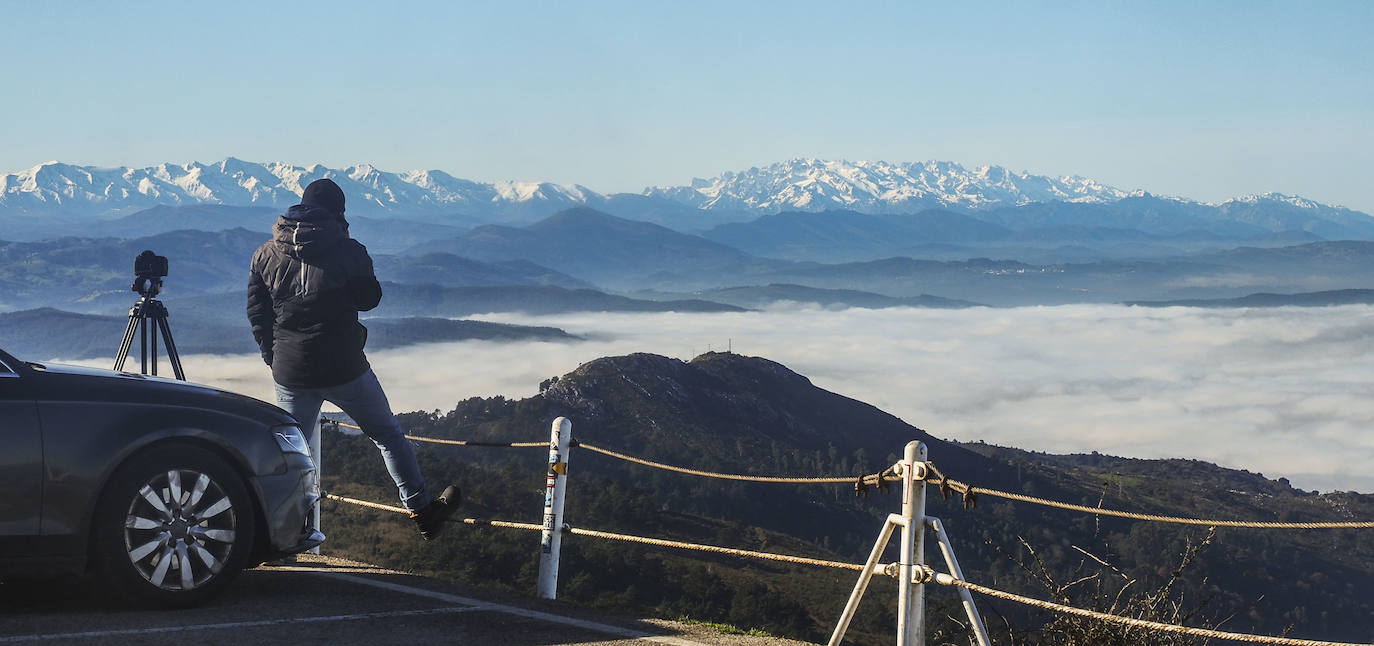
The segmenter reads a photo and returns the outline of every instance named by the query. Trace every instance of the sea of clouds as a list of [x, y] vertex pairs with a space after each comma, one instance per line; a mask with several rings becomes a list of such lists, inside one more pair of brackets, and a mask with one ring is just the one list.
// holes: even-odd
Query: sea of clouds
[[[516, 399], [536, 394], [539, 382], [600, 357], [647, 351], [686, 360], [709, 349], [770, 358], [810, 378], [816, 385], [875, 405], [939, 437], [1059, 453], [1092, 451], [1139, 458], [1185, 457], [1287, 478], [1301, 489], [1374, 491], [1374, 342], [1374, 307], [1240, 309], [1152, 308], [1092, 305], [1017, 308], [834, 310], [791, 304], [760, 312], [712, 314], [663, 313], [639, 314], [590, 313], [533, 317], [505, 313], [475, 317], [496, 322], [557, 326], [588, 339], [580, 342], [438, 343], [369, 354], [396, 410], [447, 410], [464, 397], [502, 395]], [[188, 356], [183, 359], [190, 378], [272, 401], [270, 370], [255, 356]]]

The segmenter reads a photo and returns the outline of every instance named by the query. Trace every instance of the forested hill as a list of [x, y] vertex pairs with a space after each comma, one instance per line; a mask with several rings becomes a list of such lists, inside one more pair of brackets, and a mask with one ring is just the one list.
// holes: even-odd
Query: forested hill
[[691, 458], [696, 463], [775, 471], [785, 461], [780, 453], [798, 451], [814, 457], [811, 465], [788, 465], [792, 468], [819, 468], [841, 456], [853, 457], [859, 471], [884, 467], [911, 440], [923, 441], [947, 463], [981, 471], [992, 471], [989, 460], [943, 441], [875, 407], [814, 386], [808, 379], [773, 361], [730, 353], [705, 353], [689, 363], [652, 354], [639, 354], [595, 360], [552, 382], [541, 394], [553, 410], [579, 422], [587, 429], [575, 432], [581, 438], [611, 443], [639, 454], [665, 459]]
[[[1146, 461], [1096, 456], [1056, 456], [945, 441], [869, 405], [820, 388], [777, 362], [727, 353], [709, 353], [687, 362], [644, 353], [599, 359], [541, 384], [541, 394], [521, 400], [472, 397], [447, 412], [402, 414], [407, 432], [420, 436], [491, 441], [544, 441], [553, 418], [568, 416], [576, 440], [663, 462], [706, 470], [764, 475], [859, 475], [884, 469], [913, 438], [929, 444], [931, 460], [954, 479], [1073, 503], [1181, 516], [1259, 520], [1365, 520], [1374, 518], [1374, 496], [1345, 493], [1316, 495], [1255, 474], [1193, 461]], [[966, 575], [978, 583], [1106, 611], [1116, 601], [1120, 611], [1193, 625], [1322, 639], [1367, 640], [1374, 629], [1374, 546], [1369, 530], [1220, 530], [1208, 541], [1206, 528], [1099, 518], [983, 496], [971, 510], [931, 489], [929, 513], [943, 518]], [[573, 449], [566, 521], [576, 526], [861, 562], [886, 516], [900, 507], [899, 495], [855, 497], [853, 485], [801, 486], [720, 481], [660, 471]], [[630, 613], [723, 621], [823, 641], [854, 582], [850, 573], [824, 572], [580, 539], [566, 541], [560, 599]], [[435, 544], [418, 545], [408, 528], [388, 530], [365, 511], [338, 507], [328, 527], [332, 548], [358, 557], [527, 592], [533, 588], [535, 537], [493, 540], [490, 529], [463, 529]], [[524, 521], [536, 520], [542, 506], [546, 452], [422, 446], [422, 463], [431, 480], [454, 479], [468, 490], [465, 514]], [[326, 488], [392, 499], [375, 450], [364, 439], [328, 435]], [[1002, 618], [999, 643], [1086, 643], [1082, 626], [1053, 622], [1008, 603], [979, 600], [985, 616]], [[856, 644], [891, 641], [891, 588], [879, 582], [856, 624]], [[930, 594], [932, 628], [954, 642], [963, 642], [956, 595], [939, 588]], [[1139, 637], [1092, 634], [1091, 644], [1142, 643]], [[1189, 566], [1179, 564], [1196, 549]]]

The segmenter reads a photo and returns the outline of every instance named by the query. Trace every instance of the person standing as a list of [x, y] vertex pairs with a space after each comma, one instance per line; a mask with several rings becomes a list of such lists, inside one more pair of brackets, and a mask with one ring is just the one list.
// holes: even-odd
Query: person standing
[[340, 407], [377, 446], [404, 503], [424, 540], [434, 539], [462, 501], [457, 486], [448, 486], [438, 497], [430, 498], [411, 444], [404, 436], [383, 390], [364, 353], [367, 329], [359, 322], [358, 312], [372, 310], [380, 302], [382, 291], [365, 247], [349, 236], [344, 193], [337, 184], [328, 178], [312, 181], [304, 190], [300, 204], [288, 208], [275, 222], [272, 239], [262, 245], [252, 257], [247, 294], [247, 316], [264, 361], [271, 368], [278, 405], [294, 416], [312, 441], [319, 430], [320, 409], [326, 400]]

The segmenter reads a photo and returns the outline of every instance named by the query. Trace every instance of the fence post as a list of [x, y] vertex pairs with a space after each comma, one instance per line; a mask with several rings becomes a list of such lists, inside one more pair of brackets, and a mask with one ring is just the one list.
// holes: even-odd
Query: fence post
[[[322, 434], [324, 430], [320, 415], [317, 415], [312, 433], [308, 434], [309, 449], [315, 464], [315, 488], [317, 496], [313, 506], [313, 528], [317, 531], [321, 531], [321, 521], [322, 495], [318, 495], [322, 488]], [[317, 555], [321, 553], [321, 549], [318, 544], [309, 551]]]
[[563, 523], [563, 515], [570, 441], [572, 436], [570, 419], [559, 417], [553, 421], [549, 449], [549, 465], [547, 473], [537, 590], [540, 599], [556, 599], [557, 580]]
[[913, 577], [916, 566], [924, 565], [924, 547], [925, 503], [924, 486], [927, 456], [927, 448], [920, 441], [912, 441], [906, 445], [903, 458], [900, 463], [903, 482], [902, 516], [904, 520], [900, 537], [897, 646], [924, 646], [924, 586], [913, 584]]

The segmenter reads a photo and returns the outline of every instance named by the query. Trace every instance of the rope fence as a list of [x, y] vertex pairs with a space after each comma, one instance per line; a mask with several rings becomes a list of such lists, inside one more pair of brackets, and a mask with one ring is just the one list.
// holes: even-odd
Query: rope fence
[[[852, 476], [839, 477], [835, 476], [800, 477], [774, 476], [759, 476], [711, 472], [666, 464], [628, 455], [586, 443], [580, 442], [574, 446], [628, 462], [662, 470], [709, 478], [729, 480], [768, 483], [814, 484], [833, 483], [853, 484], [859, 479]], [[876, 478], [871, 475], [864, 478]]]
[[[1292, 522], [1197, 518], [1143, 513], [1063, 502], [1024, 494], [976, 486], [947, 477], [932, 463], [926, 464], [937, 477], [926, 479], [931, 484], [949, 488], [964, 495], [966, 507], [971, 507], [978, 494], [1076, 512], [1137, 520], [1194, 526], [1269, 529], [1374, 529], [1374, 521], [1334, 521]], [[866, 475], [861, 477], [849, 476], [762, 476], [713, 472], [672, 465], [636, 457], [587, 443], [581, 442], [573, 446], [642, 466], [689, 475], [727, 480], [763, 483], [806, 484], [849, 484], [859, 486], [879, 485], [902, 480], [886, 472]], [[437, 439], [411, 435], [405, 435], [410, 440], [437, 444], [482, 447], [531, 448], [548, 446], [548, 442], [521, 442], [503, 443]], [[326, 420], [334, 425], [361, 430], [358, 426], [332, 420]]]
[[[664, 547], [669, 547], [796, 564], [860, 571], [863, 565], [798, 556], [718, 546], [586, 529], [565, 525], [563, 530], [576, 535]], [[322, 492], [323, 497], [335, 501], [383, 511], [406, 514], [411, 512], [401, 507], [388, 505]], [[451, 521], [467, 524], [537, 531], [542, 531], [543, 526], [538, 524], [471, 518]]]
[[[321, 492], [322, 497], [331, 500], [377, 510], [409, 515], [410, 511], [402, 507], [384, 504], [342, 496], [327, 492]], [[453, 520], [449, 522], [460, 522], [465, 524], [526, 530], [541, 531], [544, 527], [539, 524], [472, 518], [466, 518], [459, 520]]]
[[[489, 442], [462, 440], [454, 440], [424, 437], [407, 434], [403, 436], [410, 440], [420, 442], [444, 445], [495, 448], [544, 448], [548, 447], [548, 442]], [[362, 427], [357, 425], [322, 417], [321, 421], [337, 427], [342, 427], [362, 431]]]
[[[962, 588], [986, 596], [1052, 611], [1079, 616], [1136, 628], [1214, 639], [1286, 646], [1372, 646], [1367, 644], [1278, 637], [1205, 629], [1145, 620], [1089, 610], [1019, 595], [976, 584], [922, 566], [918, 572], [919, 583], [933, 582], [941, 585]], [[865, 565], [773, 553], [638, 536], [565, 526], [565, 530], [575, 535], [664, 547], [668, 547], [795, 564], [859, 571], [864, 569]], [[392, 513], [409, 514], [405, 508], [322, 492], [324, 498], [339, 502]], [[538, 531], [544, 528], [539, 524], [470, 518], [451, 521], [472, 525]], [[898, 570], [896, 563], [883, 568], [884, 572], [895, 574]]]
[[[574, 442], [572, 446], [625, 461], [663, 470], [697, 476], [729, 480], [769, 483], [816, 484], [836, 483], [851, 484], [858, 482], [868, 485], [876, 484], [880, 478], [890, 482], [901, 479], [883, 474], [871, 474], [860, 477], [844, 476], [793, 477], [785, 476], [762, 476], [722, 473], [694, 469], [666, 464], [632, 456], [587, 443]], [[406, 434], [404, 437], [413, 441], [444, 445], [509, 448], [548, 448], [548, 442], [511, 442], [507, 443], [441, 439]], [[362, 431], [360, 426], [326, 418], [324, 422], [337, 426]]]
[[[980, 494], [1058, 509], [1137, 520], [1199, 526], [1272, 529], [1374, 529], [1374, 521], [1275, 522], [1195, 518], [1139, 513], [1063, 502], [1024, 494], [975, 486], [946, 476], [932, 461], [909, 457], [883, 472], [860, 476], [764, 476], [713, 472], [657, 462], [586, 443], [570, 442], [565, 436], [560, 449], [552, 449], [548, 485], [552, 490], [555, 475], [566, 474], [566, 457], [554, 458], [556, 450], [566, 452], [570, 445], [633, 464], [687, 475], [734, 481], [793, 484], [852, 484], [857, 494], [865, 496], [870, 485], [886, 491], [888, 483], [905, 479], [897, 474], [906, 471], [908, 491], [912, 480], [938, 486], [945, 498], [952, 490], [963, 494], [965, 508], [971, 508]], [[937, 572], [917, 560], [912, 584], [932, 583], [959, 588], [967, 606], [971, 607], [970, 592], [1055, 612], [1088, 618], [1134, 628], [1212, 639], [1287, 646], [1374, 646], [1366, 644], [1278, 637], [1190, 627], [1116, 615], [1023, 596], [965, 581], [951, 555], [946, 554], [955, 575]], [[551, 528], [580, 536], [796, 564], [861, 572], [855, 595], [860, 595], [881, 551], [877, 545], [867, 565], [579, 528], [551, 520], [546, 503], [545, 524], [540, 524], [469, 518], [450, 520], [455, 523], [544, 532], [546, 542]], [[441, 439], [406, 435], [409, 440], [442, 445], [513, 448], [550, 448], [550, 442], [485, 442]], [[381, 511], [409, 514], [405, 508], [321, 492], [322, 498]], [[325, 418], [321, 420], [336, 426], [362, 430], [359, 426]], [[894, 562], [880, 571], [895, 576], [902, 568]], [[847, 620], [843, 619], [837, 635], [842, 636]], [[969, 616], [981, 623], [972, 609]], [[980, 643], [986, 640], [986, 634], [980, 634]]]
[[767, 552], [755, 551], [644, 537], [571, 527], [566, 530], [573, 534], [612, 540], [699, 551], [796, 564], [859, 571], [864, 569], [864, 565]]
[[1254, 521], [1194, 518], [1124, 511], [1056, 501], [1024, 494], [974, 486], [947, 477], [931, 462], [929, 465], [937, 477], [928, 481], [934, 484], [946, 484], [960, 493], [991, 496], [1066, 510], [1138, 520], [1198, 526], [1269, 529], [1361, 529], [1374, 528], [1374, 521], [1286, 522]]

